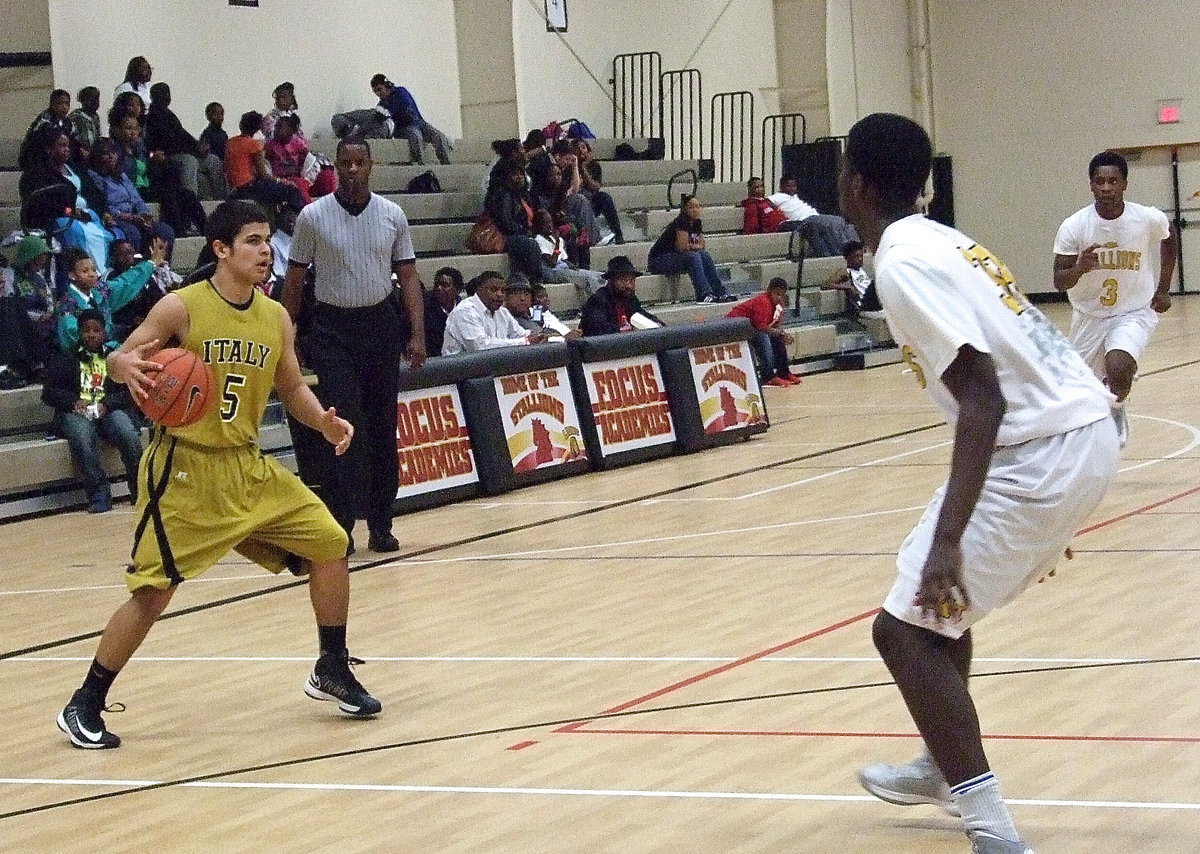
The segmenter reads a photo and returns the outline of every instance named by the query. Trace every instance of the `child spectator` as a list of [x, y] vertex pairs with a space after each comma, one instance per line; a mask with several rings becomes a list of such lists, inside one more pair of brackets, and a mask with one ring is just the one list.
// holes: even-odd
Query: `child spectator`
[[728, 312], [727, 317], [744, 317], [750, 320], [754, 330], [751, 345], [758, 367], [760, 384], [776, 387], [789, 387], [800, 383], [802, 378], [790, 372], [787, 345], [793, 341], [793, 336], [782, 328], [782, 320], [787, 298], [788, 284], [782, 277], [775, 277], [770, 280], [766, 289], [761, 293], [736, 305]]
[[151, 242], [151, 261], [143, 261], [121, 274], [102, 282], [93, 259], [79, 249], [64, 249], [61, 260], [67, 271], [70, 283], [67, 294], [58, 305], [57, 337], [59, 348], [65, 352], [72, 352], [79, 342], [78, 315], [83, 310], [94, 309], [100, 312], [104, 320], [106, 340], [118, 345], [113, 326], [113, 314], [135, 300], [150, 280], [156, 266], [165, 261], [165, 244], [157, 239]]
[[533, 284], [532, 289], [532, 306], [531, 313], [533, 320], [537, 323], [551, 335], [549, 341], [557, 340], [556, 335], [569, 340], [583, 336], [579, 329], [572, 330], [556, 316], [552, 313], [550, 296], [546, 287], [541, 284]]
[[697, 196], [685, 195], [681, 199], [680, 213], [666, 227], [649, 252], [648, 267], [652, 273], [666, 275], [676, 275], [687, 271], [693, 283], [696, 301], [705, 303], [734, 301], [735, 297], [727, 293], [714, 262], [706, 250], [701, 218], [702, 206]]
[[531, 312], [532, 306], [532, 287], [527, 277], [519, 273], [514, 273], [507, 280], [504, 290], [504, 306], [522, 328], [529, 331], [542, 331], [543, 327], [539, 322], [535, 322]]
[[550, 213], [542, 207], [536, 213], [537, 233], [535, 237], [542, 259], [541, 279], [545, 282], [552, 283], [570, 282], [581, 292], [584, 299], [604, 285], [603, 275], [597, 271], [577, 269], [567, 259], [567, 251], [565, 242]]
[[863, 268], [864, 256], [864, 244], [856, 239], [845, 243], [842, 248], [842, 254], [846, 262], [846, 268], [833, 274], [821, 285], [822, 289], [844, 291], [851, 310], [868, 317], [883, 317], [883, 308], [878, 297], [871, 275]]
[[781, 224], [787, 220], [787, 216], [774, 205], [766, 196], [764, 181], [758, 177], [751, 177], [747, 185], [748, 197], [737, 204], [744, 209], [743, 234], [775, 233]]
[[132, 403], [126, 386], [111, 379], [108, 375], [105, 344], [104, 317], [98, 310], [88, 310], [81, 313], [79, 320], [80, 342], [68, 352], [56, 353], [49, 364], [41, 396], [43, 401], [54, 409], [53, 432], [68, 442], [74, 462], [81, 472], [89, 503], [88, 513], [107, 513], [112, 507], [111, 488], [99, 455], [99, 440], [103, 439], [118, 450], [125, 468], [131, 499], [136, 500], [138, 467], [142, 449], [140, 431], [131, 417]]
[[262, 129], [265, 138], [269, 140], [274, 137], [276, 125], [279, 119], [286, 116], [297, 118], [297, 127], [296, 132], [302, 141], [306, 138], [299, 127], [298, 112], [298, 103], [295, 97], [294, 85], [290, 82], [282, 82], [273, 91], [274, 107], [263, 116]]
[[424, 294], [424, 330], [426, 341], [426, 352], [429, 357], [441, 355], [447, 319], [450, 313], [458, 303], [464, 284], [461, 272], [455, 267], [443, 267], [436, 272], [432, 290]]
[[224, 113], [224, 107], [218, 102], [210, 102], [205, 109], [205, 114], [208, 124], [201, 133], [199, 140], [202, 147], [207, 146], [209, 151], [224, 163], [226, 158], [226, 149], [229, 138], [227, 132], [223, 129]]
[[74, 128], [69, 118], [71, 98], [69, 92], [60, 88], [52, 91], [47, 109], [38, 114], [30, 125], [23, 139], [18, 156], [18, 164], [23, 171], [29, 169], [38, 163], [41, 147], [45, 140], [39, 140], [39, 134], [49, 133], [44, 128], [52, 128], [73, 140]]
[[31, 234], [23, 237], [16, 247], [11, 261], [13, 274], [12, 291], [24, 311], [28, 322], [25, 326], [24, 346], [30, 363], [25, 379], [31, 379], [45, 362], [54, 345], [54, 296], [47, 277], [52, 251], [45, 239], [38, 235]]
[[107, 138], [100, 138], [92, 150], [91, 164], [88, 175], [98, 191], [96, 207], [105, 225], [133, 244], [135, 252], [140, 252], [149, 238], [158, 237], [165, 241], [169, 258], [175, 239], [175, 232], [170, 226], [155, 219], [143, 198], [128, 176], [120, 167], [120, 152], [117, 144]]
[[249, 111], [241, 116], [239, 123], [239, 134], [229, 139], [226, 151], [226, 173], [230, 186], [234, 189], [233, 197], [250, 199], [260, 203], [269, 210], [285, 202], [299, 209], [304, 206], [304, 201], [299, 191], [294, 185], [275, 179], [266, 160], [263, 145], [253, 136], [262, 129], [262, 115], [255, 111]]
[[100, 93], [96, 86], [84, 86], [78, 93], [79, 107], [69, 113], [68, 119], [71, 123], [74, 142], [76, 146], [78, 161], [85, 163], [91, 158], [92, 149], [101, 136], [101, 124], [98, 112], [100, 104]]
[[298, 189], [304, 204], [311, 204], [310, 182], [301, 175], [309, 150], [303, 136], [299, 135], [299, 119], [295, 114], [280, 115], [274, 126], [273, 137], [269, 137], [264, 146], [264, 154], [274, 176], [293, 185]]
[[[171, 269], [168, 262], [164, 261], [156, 264], [148, 282], [130, 303], [112, 312], [112, 340], [123, 341], [133, 329], [137, 327], [153, 307], [162, 297], [182, 284], [182, 278]], [[110, 248], [110, 270], [102, 286], [108, 288], [108, 283], [123, 276], [142, 260], [141, 255], [136, 253], [131, 243], [122, 240], [114, 242]]]

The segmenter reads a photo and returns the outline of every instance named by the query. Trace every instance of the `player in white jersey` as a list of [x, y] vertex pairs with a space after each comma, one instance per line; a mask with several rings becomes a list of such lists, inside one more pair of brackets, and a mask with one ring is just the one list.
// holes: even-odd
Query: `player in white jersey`
[[[1069, 340], [1117, 398], [1116, 417], [1124, 446], [1128, 428], [1123, 407], [1137, 370], [1137, 364], [1158, 321], [1157, 315], [1171, 308], [1169, 290], [1178, 252], [1178, 234], [1161, 210], [1124, 200], [1129, 165], [1121, 155], [1104, 151], [1091, 159], [1088, 172], [1094, 203], [1072, 214], [1061, 224], [1054, 242], [1054, 283], [1057, 290], [1067, 293], [1074, 309]], [[1155, 283], [1154, 251], [1157, 246], [1158, 275]]]
[[916, 203], [931, 168], [931, 143], [921, 126], [902, 116], [874, 113], [851, 128], [839, 183], [841, 209], [875, 253], [877, 290], [897, 342], [920, 385], [928, 389], [954, 431], [950, 474], [897, 554], [897, 579], [872, 627], [875, 644], [893, 676], [925, 743], [926, 753], [907, 765], [873, 765], [860, 770], [859, 781], [877, 798], [903, 805], [933, 802], [962, 817], [975, 854], [1032, 854], [1014, 827], [983, 749], [978, 715], [968, 689], [971, 660], [971, 626], [992, 610], [1009, 602], [1054, 567], [1074, 532], [1099, 503], [1115, 474], [1119, 448], [1108, 393], [1061, 334], [1019, 293], [1005, 265], [963, 233], [923, 217]]

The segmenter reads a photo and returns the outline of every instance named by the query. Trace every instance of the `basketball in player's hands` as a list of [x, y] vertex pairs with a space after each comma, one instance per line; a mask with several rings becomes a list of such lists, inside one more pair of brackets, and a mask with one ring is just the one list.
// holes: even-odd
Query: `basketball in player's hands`
[[214, 381], [211, 369], [196, 353], [180, 348], [167, 348], [148, 357], [162, 366], [161, 370], [152, 375], [155, 381], [138, 404], [147, 417], [157, 425], [169, 428], [186, 427], [199, 421], [214, 402]]

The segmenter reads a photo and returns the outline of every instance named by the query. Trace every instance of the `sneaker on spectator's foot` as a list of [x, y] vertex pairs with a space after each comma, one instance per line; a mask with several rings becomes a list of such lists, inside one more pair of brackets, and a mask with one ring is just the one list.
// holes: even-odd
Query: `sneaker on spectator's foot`
[[704, 298], [699, 301], [702, 303], [709, 304], [713, 303], [717, 300], [713, 295], [709, 294], [704, 297]]
[[1129, 434], [1129, 426], [1126, 411], [1124, 406], [1116, 406], [1111, 409], [1112, 416], [1117, 428], [1120, 448], [1124, 448], [1128, 442]]
[[800, 385], [803, 381], [801, 376], [793, 373], [789, 373], [789, 374], [781, 378], [793, 385]]
[[400, 545], [397, 538], [390, 532], [385, 531], [377, 534], [370, 534], [368, 541], [368, 546], [369, 550], [379, 553], [395, 552], [400, 550]]
[[337, 702], [340, 711], [353, 716], [372, 716], [381, 712], [381, 703], [369, 694], [351, 672], [350, 665], [363, 664], [362, 660], [351, 657], [345, 650], [339, 653], [325, 652], [320, 655], [304, 688], [305, 693], [313, 699]]
[[[107, 749], [119, 747], [122, 739], [106, 729], [101, 713], [106, 710], [91, 697], [83, 693], [82, 689], [77, 689], [67, 704], [58, 716], [56, 722], [59, 729], [67, 734], [73, 746], [83, 749]], [[110, 711], [120, 711], [124, 708], [118, 704]]]
[[726, 292], [720, 295], [716, 299], [716, 301], [721, 302], [733, 302], [737, 301], [737, 297], [732, 294]]
[[773, 377], [764, 383], [765, 386], [786, 388], [790, 388], [792, 384], [786, 380], [779, 377]]
[[972, 843], [972, 854], [1035, 854], [1023, 841], [1010, 841], [981, 830], [968, 832], [968, 835]]
[[611, 244], [609, 243], [614, 243], [616, 239], [616, 235], [612, 233], [609, 233], [600, 238], [596, 245], [597, 246], [603, 246]]
[[953, 800], [947, 783], [931, 757], [923, 755], [907, 764], [876, 764], [863, 767], [858, 773], [858, 780], [866, 791], [885, 802], [903, 806], [927, 804], [937, 805], [951, 815], [958, 816], [960, 812]]
[[0, 390], [9, 390], [21, 388], [27, 385], [26, 379], [19, 373], [15, 370], [6, 365], [0, 365]]

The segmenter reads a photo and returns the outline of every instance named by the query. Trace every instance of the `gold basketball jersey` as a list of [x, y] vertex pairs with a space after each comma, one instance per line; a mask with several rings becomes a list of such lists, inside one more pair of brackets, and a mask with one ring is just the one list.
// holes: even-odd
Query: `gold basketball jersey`
[[238, 307], [226, 301], [206, 279], [174, 292], [183, 300], [189, 314], [189, 332], [181, 346], [198, 354], [213, 369], [215, 401], [203, 417], [194, 425], [167, 430], [169, 434], [194, 443], [214, 447], [240, 447], [256, 442], [263, 413], [272, 390], [276, 368], [283, 345], [282, 327], [286, 312], [282, 306], [255, 290], [248, 306]]

